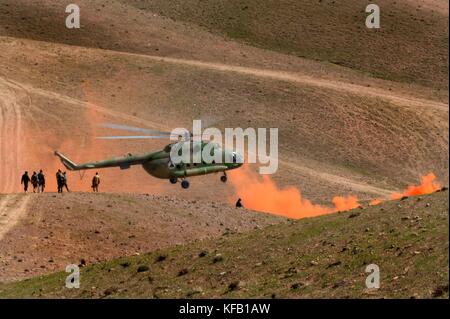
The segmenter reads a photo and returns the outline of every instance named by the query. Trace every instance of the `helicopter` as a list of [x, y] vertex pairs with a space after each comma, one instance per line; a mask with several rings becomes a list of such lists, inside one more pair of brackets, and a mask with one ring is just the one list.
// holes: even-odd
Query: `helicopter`
[[[141, 165], [147, 173], [154, 177], [161, 179], [168, 179], [171, 184], [176, 184], [180, 179], [182, 189], [188, 189], [190, 185], [188, 178], [190, 177], [215, 173], [222, 173], [220, 179], [223, 183], [227, 183], [227, 171], [238, 168], [243, 165], [243, 158], [239, 153], [230, 150], [224, 149], [217, 143], [202, 140], [197, 142], [192, 140], [193, 135], [189, 131], [189, 135], [179, 136], [179, 140], [173, 143], [167, 144], [163, 149], [136, 155], [129, 153], [123, 156], [97, 161], [89, 162], [78, 164], [69, 159], [66, 155], [56, 150], [54, 153], [68, 170], [75, 171], [93, 169], [117, 167], [123, 170], [128, 169], [133, 165]], [[216, 163], [213, 159], [212, 163], [206, 162], [202, 159], [200, 163], [192, 162], [186, 162], [174, 163], [171, 159], [171, 152], [174, 147], [181, 149], [184, 143], [190, 143], [191, 157], [197, 152], [201, 152], [207, 147], [213, 151], [210, 152], [220, 152], [220, 157], [222, 161]], [[157, 135], [141, 135], [107, 136], [97, 137], [100, 139], [124, 139], [167, 138], [173, 135], [173, 132], [164, 132], [129, 126], [113, 124], [107, 124], [103, 127], [133, 131], [140, 131]], [[230, 157], [233, 161], [225, 161]]]

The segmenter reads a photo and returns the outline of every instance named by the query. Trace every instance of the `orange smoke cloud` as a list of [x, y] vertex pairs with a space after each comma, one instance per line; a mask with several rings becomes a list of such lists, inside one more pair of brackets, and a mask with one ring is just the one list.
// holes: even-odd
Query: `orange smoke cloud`
[[[259, 176], [250, 170], [246, 165], [239, 169], [230, 173], [230, 181], [235, 190], [236, 196], [242, 199], [245, 207], [252, 210], [270, 213], [291, 218], [300, 218], [317, 216], [356, 208], [360, 206], [357, 196], [334, 197], [332, 200], [333, 207], [331, 207], [314, 204], [309, 200], [304, 198], [298, 188], [291, 186], [280, 189], [268, 175]], [[427, 194], [435, 192], [441, 188], [441, 184], [435, 181], [436, 177], [432, 172], [422, 177], [420, 185], [413, 185], [409, 186], [402, 192], [395, 192], [390, 195], [390, 199], [399, 199], [405, 196], [411, 196]], [[378, 205], [385, 200], [377, 198], [369, 202], [370, 206]]]
[[439, 182], [435, 181], [437, 177], [431, 172], [426, 175], [421, 177], [421, 183], [418, 185], [411, 185], [407, 187], [407, 189], [400, 193], [396, 192], [392, 193], [390, 196], [391, 199], [399, 199], [406, 196], [413, 196], [429, 194], [435, 192], [443, 186]]
[[333, 203], [335, 207], [335, 211], [344, 211], [356, 208], [360, 206], [358, 200], [359, 199], [355, 196], [349, 195], [351, 196], [343, 197], [335, 197], [332, 199], [332, 203]]
[[358, 199], [355, 196], [343, 197], [335, 197], [331, 200], [335, 207], [330, 207], [314, 204], [309, 200], [304, 198], [298, 188], [290, 186], [280, 189], [270, 177], [269, 175], [264, 175], [260, 177], [245, 166], [240, 169], [230, 173], [230, 181], [233, 186], [238, 197], [242, 198], [244, 206], [249, 209], [276, 214], [291, 218], [299, 218], [310, 217], [327, 214], [339, 211], [343, 211], [359, 207]]
[[[0, 193], [12, 193], [24, 191], [19, 181], [24, 171], [33, 172], [42, 169], [46, 177], [46, 191], [53, 192], [57, 190], [55, 173], [59, 169], [66, 169], [54, 154], [54, 150], [59, 150], [76, 162], [93, 161], [123, 155], [129, 152], [140, 153], [157, 149], [161, 146], [147, 146], [147, 141], [141, 143], [124, 141], [108, 142], [94, 138], [100, 135], [105, 135], [98, 125], [106, 121], [123, 123], [123, 118], [134, 119], [125, 109], [122, 117], [119, 112], [112, 113], [103, 111], [108, 109], [101, 99], [103, 93], [93, 89], [89, 79], [79, 87], [85, 102], [66, 103], [57, 99], [51, 103], [39, 105], [40, 107], [32, 108], [20, 103], [16, 105], [11, 104], [15, 101], [22, 102], [19, 98], [0, 100], [0, 106], [3, 112], [0, 116]], [[99, 170], [102, 180], [101, 191], [112, 192], [129, 192], [162, 194], [170, 187], [169, 183], [160, 183], [150, 176], [139, 166], [134, 166], [127, 170], [121, 170], [117, 168]], [[72, 172], [67, 170], [68, 184], [71, 191], [92, 191], [90, 182], [95, 171]], [[20, 90], [16, 92], [3, 87], [0, 82], [0, 91], [13, 97], [17, 94], [23, 94]], [[127, 77], [120, 73], [120, 80]], [[8, 103], [4, 108], [2, 103]], [[116, 77], [110, 81], [117, 81]]]

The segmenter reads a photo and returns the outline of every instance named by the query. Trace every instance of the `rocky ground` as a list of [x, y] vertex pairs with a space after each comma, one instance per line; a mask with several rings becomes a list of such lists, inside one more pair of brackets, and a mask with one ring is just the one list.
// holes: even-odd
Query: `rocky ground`
[[[13, 195], [0, 195], [0, 228], [2, 236], [0, 243], [0, 282], [22, 279], [64, 269], [66, 265], [83, 263], [90, 264], [123, 256], [137, 255], [153, 250], [237, 232], [247, 231], [283, 221], [284, 219], [267, 214], [252, 212], [213, 201], [188, 200], [147, 194], [102, 194], [76, 193], [54, 194], [41, 194]], [[17, 220], [14, 224], [5, 220], [9, 216], [17, 216]]]
[[[200, 241], [157, 250], [150, 253], [101, 262], [81, 268], [81, 285], [79, 289], [65, 289], [65, 279], [68, 274], [63, 271], [14, 283], [0, 285], [0, 297], [114, 298], [123, 297], [154, 298], [251, 298], [255, 297], [264, 298], [448, 298], [449, 262], [448, 245], [449, 199], [447, 190], [425, 196], [411, 197], [346, 212], [273, 225], [239, 234], [225, 232], [218, 238]], [[368, 275], [365, 271], [368, 264], [376, 264], [380, 271], [380, 289], [368, 289], [364, 283]]]

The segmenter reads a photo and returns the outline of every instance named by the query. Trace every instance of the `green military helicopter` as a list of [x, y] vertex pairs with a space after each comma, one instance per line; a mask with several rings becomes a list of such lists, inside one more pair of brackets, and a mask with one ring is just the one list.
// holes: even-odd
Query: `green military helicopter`
[[[235, 152], [221, 148], [219, 144], [209, 145], [208, 149], [214, 149], [214, 152], [220, 152], [222, 160], [220, 163], [211, 162], [207, 163], [203, 160], [199, 163], [185, 163], [173, 164], [171, 158], [171, 151], [173, 147], [181, 148], [183, 143], [191, 143], [191, 156], [196, 152], [202, 152], [205, 147], [214, 142], [206, 141], [193, 142], [191, 133], [186, 136], [179, 136], [179, 141], [166, 145], [162, 150], [136, 155], [129, 153], [127, 155], [99, 161], [88, 162], [80, 164], [76, 164], [63, 154], [56, 150], [54, 154], [59, 157], [63, 165], [69, 170], [74, 171], [114, 167], [118, 167], [121, 169], [127, 169], [134, 165], [142, 165], [145, 171], [156, 178], [167, 179], [174, 185], [181, 179], [181, 187], [185, 189], [189, 188], [190, 184], [187, 177], [203, 175], [214, 173], [222, 173], [220, 180], [225, 183], [227, 179], [226, 171], [238, 168], [243, 165], [243, 159], [241, 155]], [[105, 124], [104, 127], [132, 131], [139, 131], [156, 135], [139, 135], [109, 136], [97, 137], [101, 139], [146, 139], [169, 138], [174, 134], [172, 133], [152, 130], [124, 125], [110, 124]], [[227, 158], [232, 158], [231, 162], [226, 161]]]

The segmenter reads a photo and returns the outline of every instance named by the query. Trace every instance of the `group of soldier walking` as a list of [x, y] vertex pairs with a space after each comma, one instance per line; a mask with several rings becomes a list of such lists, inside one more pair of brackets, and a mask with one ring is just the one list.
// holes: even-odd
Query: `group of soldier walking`
[[21, 179], [21, 183], [24, 187], [24, 191], [27, 192], [28, 190], [28, 185], [31, 181], [31, 183], [33, 187], [33, 192], [44, 192], [45, 188], [45, 176], [42, 170], [40, 170], [39, 173], [33, 172], [33, 174], [31, 177], [28, 175], [28, 171], [27, 171], [23, 174]]
[[63, 173], [62, 171], [58, 169], [56, 176], [57, 183], [58, 193], [63, 193], [63, 189], [66, 188], [67, 192], [70, 192], [67, 183], [67, 176], [65, 170]]
[[[33, 175], [30, 177], [27, 170], [22, 176], [21, 183], [24, 188], [24, 192], [28, 192], [28, 186], [30, 182], [33, 187], [33, 193], [39, 193], [44, 192], [45, 188], [45, 176], [42, 170], [40, 170], [39, 173], [33, 172]], [[66, 171], [62, 172], [59, 168], [56, 175], [58, 193], [63, 193], [64, 187], [69, 193], [68, 181]], [[100, 177], [97, 172], [92, 179], [92, 188], [94, 192], [98, 192], [98, 188], [100, 183]]]

